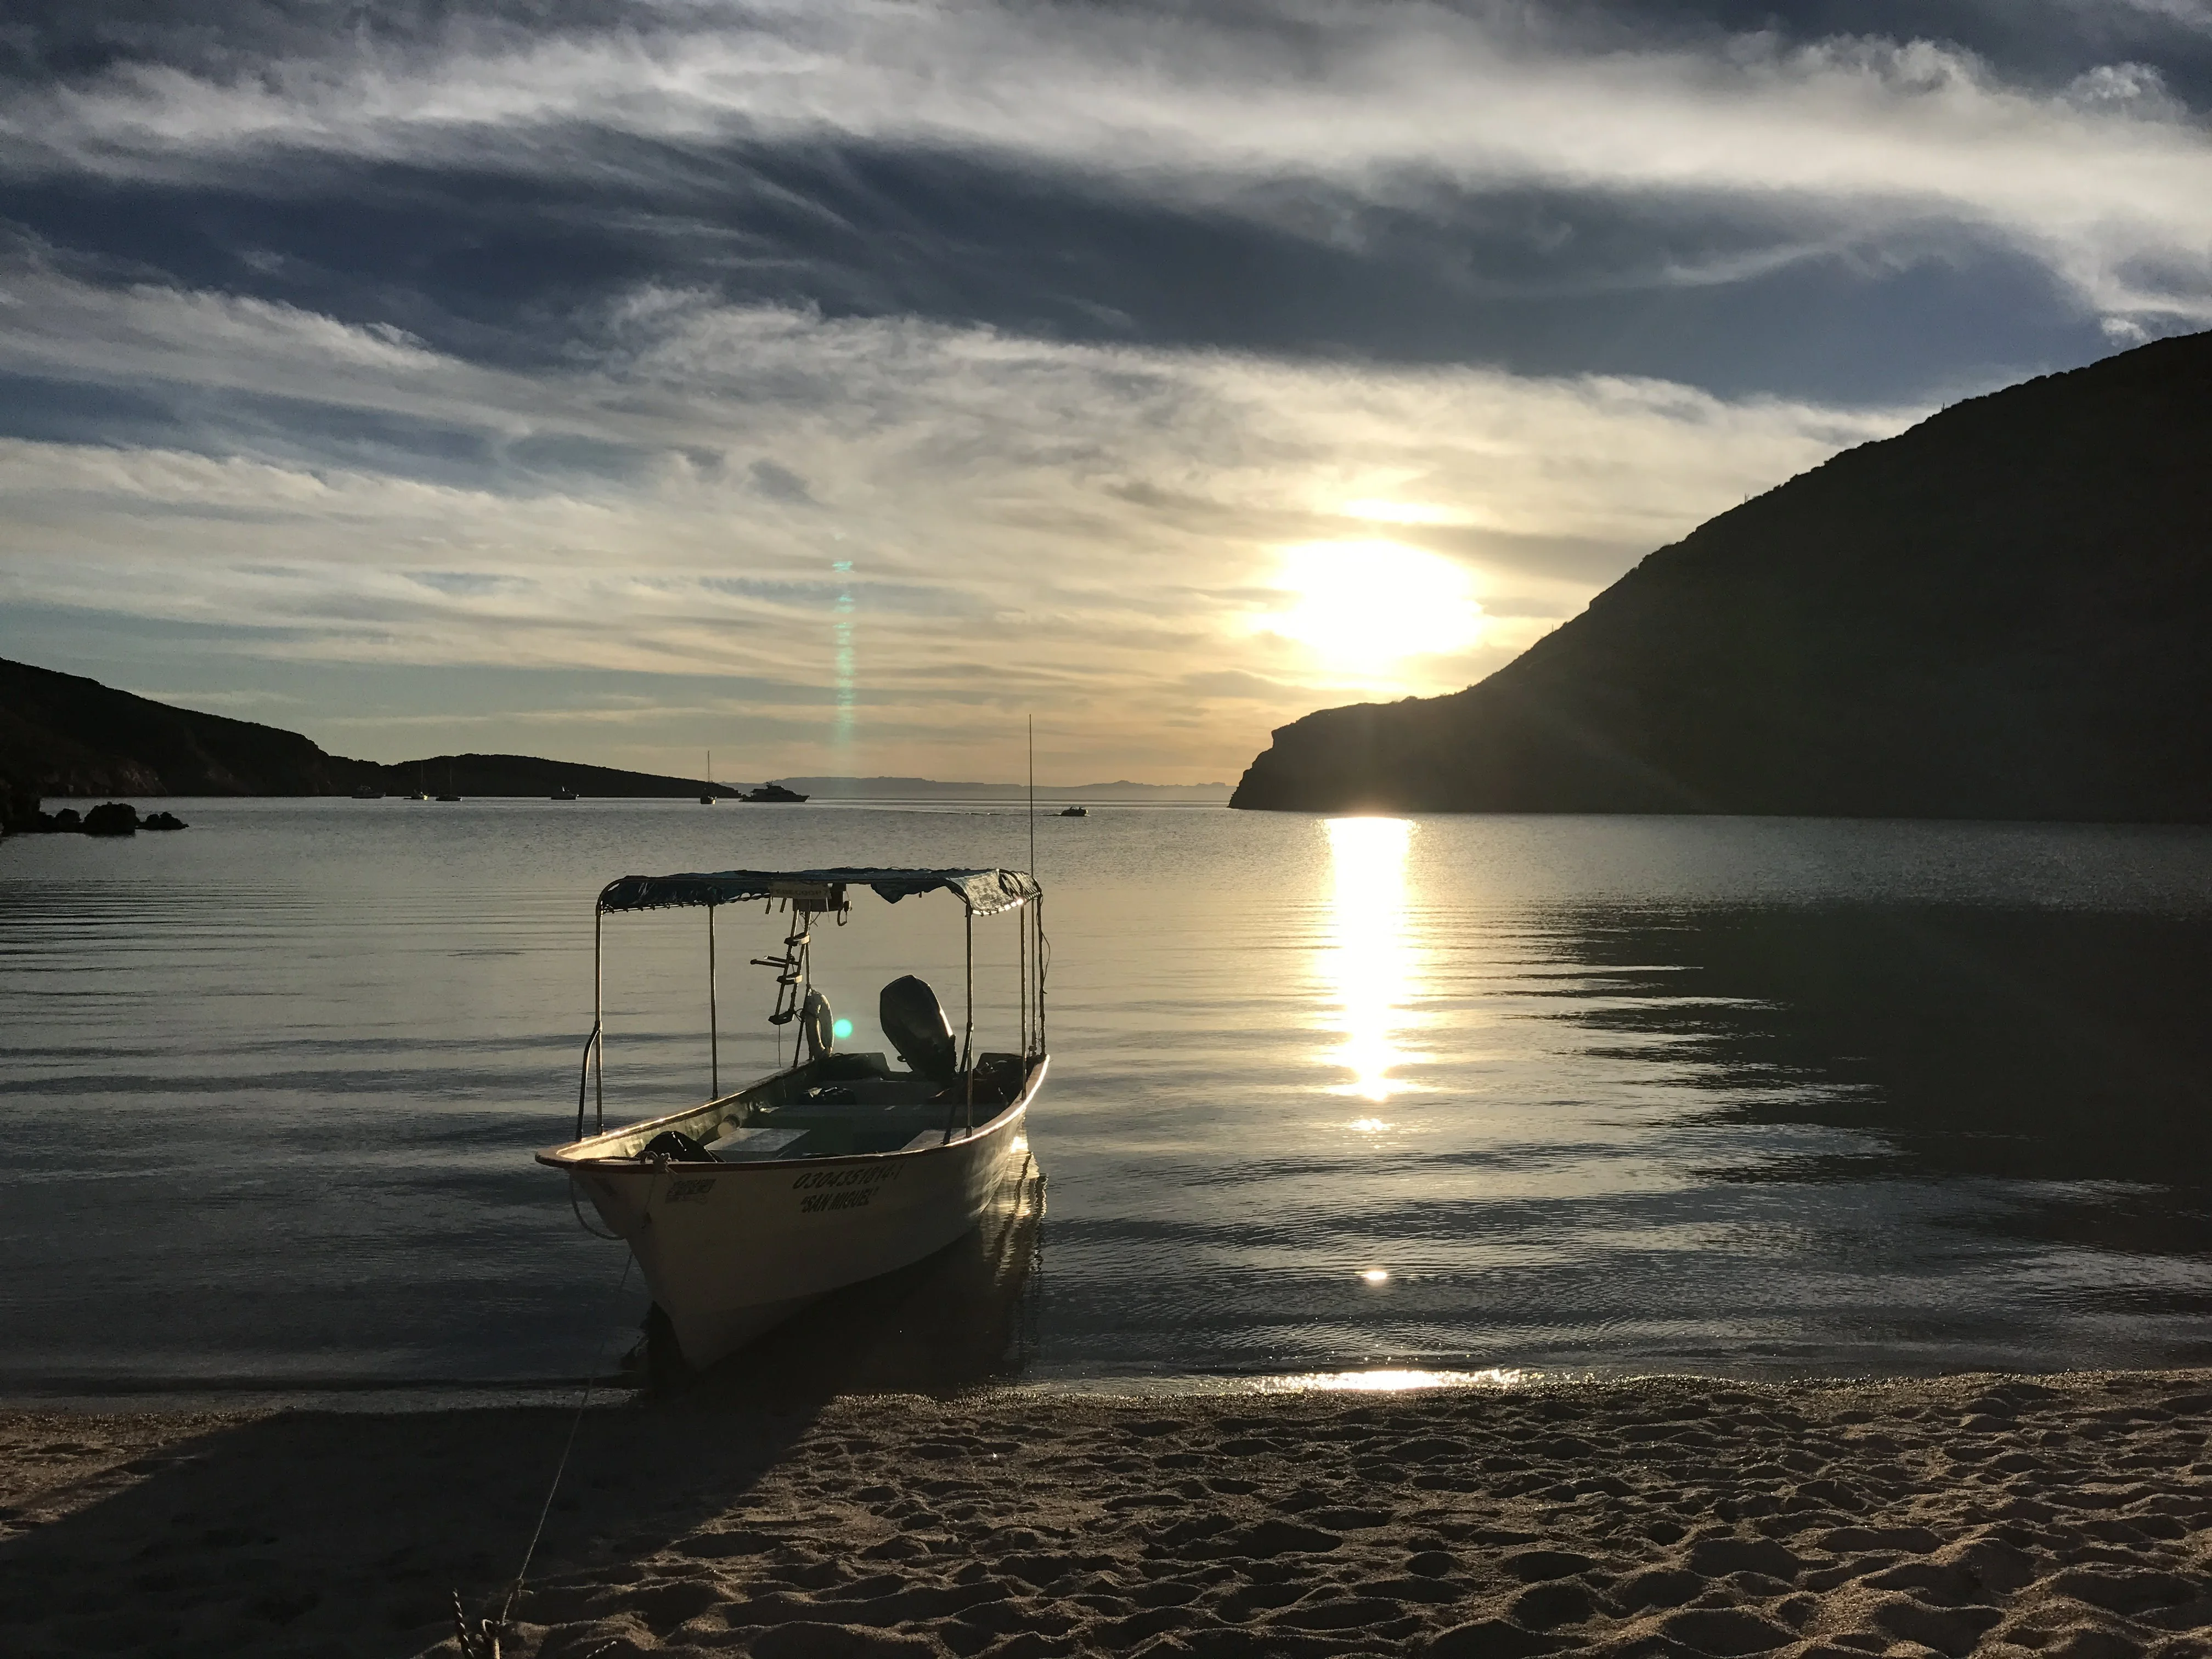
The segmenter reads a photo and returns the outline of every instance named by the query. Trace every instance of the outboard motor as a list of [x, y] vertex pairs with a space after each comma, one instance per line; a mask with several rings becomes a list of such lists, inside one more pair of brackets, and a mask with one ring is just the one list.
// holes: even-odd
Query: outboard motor
[[901, 1058], [915, 1073], [941, 1085], [949, 1085], [957, 1076], [957, 1050], [950, 1023], [933, 990], [921, 978], [907, 975], [885, 985], [879, 996], [879, 1024]]

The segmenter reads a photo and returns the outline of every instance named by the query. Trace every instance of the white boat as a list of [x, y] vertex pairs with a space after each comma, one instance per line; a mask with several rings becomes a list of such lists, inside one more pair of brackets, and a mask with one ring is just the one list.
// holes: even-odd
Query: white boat
[[[625, 877], [603, 889], [595, 908], [595, 941], [608, 915], [675, 906], [708, 907], [710, 1097], [702, 1103], [610, 1131], [604, 1127], [605, 1029], [597, 1007], [580, 1078], [576, 1139], [537, 1158], [568, 1176], [610, 1229], [633, 1249], [660, 1316], [690, 1366], [707, 1366], [826, 1293], [920, 1261], [974, 1230], [1010, 1177], [1018, 1179], [1029, 1160], [1025, 1117], [1047, 1074], [1040, 887], [1027, 872], [995, 869], [839, 869]], [[958, 1041], [933, 990], [911, 975], [884, 986], [879, 1010], [884, 1034], [904, 1063], [837, 1048], [832, 1011], [809, 979], [812, 928], [817, 918], [841, 915], [859, 886], [890, 901], [944, 890], [962, 902], [968, 947], [968, 1010]], [[772, 1025], [791, 1030], [791, 1062], [729, 1094], [720, 1092], [714, 988], [714, 908], [765, 900], [790, 921], [781, 957], [753, 959], [778, 971]], [[1021, 926], [1019, 1033], [1013, 1050], [977, 1053], [973, 1019], [973, 930], [976, 918], [1012, 914]], [[593, 1133], [583, 1133], [587, 1092], [596, 1080], [599, 1103]]]

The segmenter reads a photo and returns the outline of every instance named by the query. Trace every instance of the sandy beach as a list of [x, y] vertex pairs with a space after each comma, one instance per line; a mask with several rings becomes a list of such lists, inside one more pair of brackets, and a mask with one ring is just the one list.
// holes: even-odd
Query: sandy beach
[[[505, 1651], [546, 1656], [696, 1652], [799, 1657], [1417, 1654], [1492, 1659], [1580, 1651], [1610, 1656], [2039, 1654], [2049, 1659], [2185, 1658], [2212, 1648], [2211, 1374], [2172, 1372], [1773, 1387], [1678, 1380], [1376, 1395], [1345, 1392], [1110, 1399], [1029, 1393], [734, 1402], [703, 1397], [593, 1412], [585, 1421]], [[0, 1416], [0, 1622], [10, 1655], [410, 1655], [453, 1651], [449, 1589], [482, 1612], [514, 1575], [572, 1416], [561, 1409], [427, 1413]]]

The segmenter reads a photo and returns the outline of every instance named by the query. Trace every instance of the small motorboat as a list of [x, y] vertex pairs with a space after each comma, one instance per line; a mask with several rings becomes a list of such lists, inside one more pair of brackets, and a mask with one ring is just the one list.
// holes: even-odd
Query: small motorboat
[[[974, 1231], [1010, 1177], [1018, 1181], [1029, 1165], [1026, 1115], [1047, 1073], [1041, 887], [1028, 872], [1000, 869], [837, 868], [623, 877], [606, 885], [595, 902], [595, 1018], [580, 1070], [575, 1139], [537, 1154], [537, 1162], [563, 1172], [635, 1254], [654, 1301], [647, 1333], [665, 1332], [689, 1366], [708, 1366], [827, 1293], [919, 1262]], [[610, 1132], [604, 1128], [605, 1050], [597, 944], [607, 916], [680, 905], [708, 908], [709, 1098]], [[908, 974], [882, 988], [878, 1023], [900, 1060], [840, 1048], [842, 1023], [811, 979], [811, 946], [817, 921], [843, 916], [860, 887], [890, 902], [940, 890], [954, 894], [963, 909], [969, 994], [959, 1037], [929, 985]], [[763, 902], [789, 922], [780, 955], [752, 959], [777, 971], [770, 1025], [789, 1034], [789, 1062], [727, 1094], [720, 1091], [713, 921], [720, 906]], [[1020, 923], [1020, 1013], [1012, 1050], [976, 1052], [973, 988], [975, 922], [1004, 915]], [[592, 1132], [585, 1133], [587, 1093], [594, 1098]]]
[[1087, 817], [1087, 808], [1081, 805], [1071, 805], [1062, 809], [1057, 815], [1064, 818], [1078, 818]]
[[760, 804], [795, 804], [808, 801], [809, 796], [770, 781], [738, 797], [744, 802]]
[[384, 792], [373, 785], [364, 784], [356, 787], [351, 793], [351, 799], [366, 800], [372, 799], [380, 799], [384, 798]]
[[555, 788], [548, 799], [552, 801], [574, 801], [580, 799], [578, 793], [574, 789], [563, 787]]

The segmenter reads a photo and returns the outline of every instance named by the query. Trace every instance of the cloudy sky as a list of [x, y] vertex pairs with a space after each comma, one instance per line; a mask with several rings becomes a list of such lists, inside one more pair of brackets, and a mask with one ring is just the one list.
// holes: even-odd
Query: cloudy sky
[[1491, 672], [1641, 556], [1721, 508], [1946, 402], [2212, 319], [2212, 0], [1985, 0], [1498, 4], [884, 3], [58, 0], [0, 13], [0, 653], [283, 726], [370, 758], [500, 749], [690, 773], [709, 744], [725, 778], [839, 771], [1011, 779], [1031, 712], [1046, 781], [1233, 779], [1276, 725], [1325, 703], [1457, 688]]

